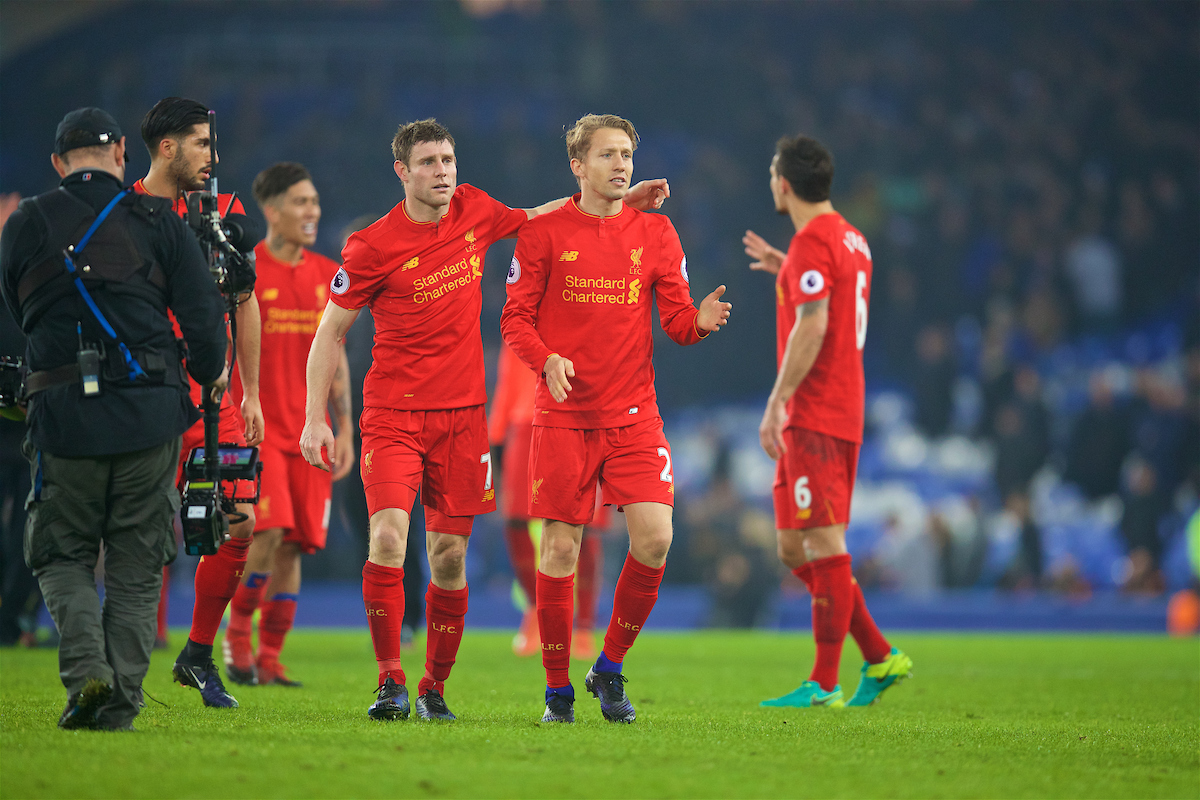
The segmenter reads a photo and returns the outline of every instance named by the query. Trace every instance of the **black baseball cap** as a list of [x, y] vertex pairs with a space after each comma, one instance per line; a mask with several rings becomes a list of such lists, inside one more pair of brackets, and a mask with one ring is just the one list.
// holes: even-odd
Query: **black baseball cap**
[[68, 113], [57, 126], [54, 153], [60, 155], [77, 148], [108, 145], [117, 143], [123, 135], [119, 126], [113, 117], [102, 109], [95, 107], [83, 107]]

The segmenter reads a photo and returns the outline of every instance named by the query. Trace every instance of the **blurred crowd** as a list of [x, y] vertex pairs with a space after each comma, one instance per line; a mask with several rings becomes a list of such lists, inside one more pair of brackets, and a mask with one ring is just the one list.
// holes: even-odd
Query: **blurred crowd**
[[[219, 111], [222, 189], [247, 189], [258, 170], [281, 159], [304, 162], [314, 176], [325, 214], [317, 249], [336, 257], [342, 228], [364, 213], [380, 214], [399, 199], [386, 145], [399, 122], [435, 115], [455, 133], [463, 179], [515, 206], [534, 205], [572, 190], [561, 131], [582, 113], [611, 111], [632, 118], [641, 133], [638, 176], [668, 176], [673, 190], [667, 210], [680, 233], [696, 285], [727, 284], [736, 309], [731, 327], [700, 348], [662, 347], [656, 357], [659, 396], [676, 451], [679, 535], [667, 579], [710, 586], [718, 623], [753, 624], [788, 580], [778, 576], [768, 504], [771, 470], [753, 432], [774, 372], [774, 293], [766, 275], [750, 273], [739, 242], [748, 227], [784, 248], [791, 227], [772, 213], [766, 170], [777, 137], [802, 130], [828, 143], [836, 157], [834, 204], [870, 241], [875, 266], [866, 357], [870, 420], [850, 536], [861, 584], [918, 591], [975, 586], [1057, 590], [1077, 597], [1107, 587], [1151, 595], [1187, 579], [1172, 572], [1179, 529], [1197, 505], [1200, 457], [1200, 99], [1200, 7], [1193, 3], [791, 3], [473, 0], [456, 4], [311, 3], [291, 6], [286, 19], [262, 3], [185, 4], [113, 3], [87, 18], [88, 38], [66, 30], [0, 63], [0, 190], [28, 195], [54, 186], [38, 137], [71, 105], [103, 104], [131, 129], [153, 103], [169, 93], [195, 96]], [[509, 249], [500, 244], [487, 257], [483, 334], [493, 364]], [[361, 544], [336, 517], [328, 551], [310, 575], [352, 578]], [[501, 551], [483, 545], [474, 567], [494, 577], [506, 570]], [[356, 383], [369, 363], [369, 338], [350, 343]], [[184, 12], [209, 22], [172, 36]], [[132, 172], [146, 157], [134, 146]]]

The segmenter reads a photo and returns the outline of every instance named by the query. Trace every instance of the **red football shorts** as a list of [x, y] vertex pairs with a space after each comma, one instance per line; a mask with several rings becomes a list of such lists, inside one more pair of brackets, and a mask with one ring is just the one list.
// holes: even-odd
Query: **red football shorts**
[[398, 508], [410, 513], [419, 489], [426, 512], [426, 528], [434, 532], [469, 535], [474, 516], [496, 510], [495, 495], [484, 407], [480, 405], [466, 408], [429, 411], [406, 411], [369, 407], [364, 409], [360, 421], [363, 454], [360, 467], [369, 513], [373, 515], [384, 508]]
[[[219, 433], [219, 444], [245, 447], [244, 422], [240, 413], [232, 404], [222, 405], [220, 410]], [[181, 454], [177, 472], [176, 484], [182, 490], [184, 481], [183, 470], [192, 449], [204, 446], [204, 427], [203, 420], [199, 420], [185, 431], [182, 437]], [[238, 493], [244, 495], [250, 494], [238, 482]]]
[[845, 524], [849, 522], [851, 498], [855, 480], [860, 445], [806, 429], [791, 427], [784, 430], [785, 453], [777, 463], [773, 495], [777, 530], [802, 529]]
[[626, 427], [588, 430], [535, 426], [531, 440], [529, 512], [531, 516], [581, 525], [591, 524], [595, 512], [597, 481], [602, 489], [604, 503], [621, 506], [639, 502], [656, 502], [674, 507], [674, 488], [670, 449], [663, 432], [662, 420], [655, 418]]
[[503, 513], [506, 520], [528, 520], [529, 494], [529, 462], [530, 444], [533, 431], [532, 419], [510, 425], [504, 443], [504, 453], [501, 485], [503, 504]]
[[284, 541], [297, 543], [303, 552], [311, 554], [325, 547], [330, 516], [332, 477], [330, 473], [314, 468], [299, 454], [285, 453], [274, 447], [265, 444], [260, 446], [260, 459], [263, 464], [260, 498], [256, 510], [255, 533], [276, 528], [284, 528]]

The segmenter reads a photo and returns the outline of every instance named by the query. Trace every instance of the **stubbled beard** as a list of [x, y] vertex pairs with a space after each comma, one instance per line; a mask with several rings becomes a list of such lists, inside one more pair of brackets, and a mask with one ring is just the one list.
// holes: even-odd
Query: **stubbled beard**
[[198, 176], [195, 170], [188, 171], [189, 166], [182, 157], [177, 157], [168, 164], [168, 174], [172, 182], [183, 191], [195, 191], [204, 188], [204, 182]]

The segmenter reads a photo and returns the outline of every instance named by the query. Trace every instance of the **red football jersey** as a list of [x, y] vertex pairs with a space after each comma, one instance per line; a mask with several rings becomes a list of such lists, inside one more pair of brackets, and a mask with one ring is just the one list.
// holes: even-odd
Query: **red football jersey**
[[343, 264], [331, 283], [331, 301], [348, 310], [370, 306], [375, 324], [373, 363], [364, 382], [364, 406], [406, 410], [440, 410], [482, 405], [486, 400], [483, 352], [479, 326], [482, 307], [481, 279], [486, 251], [496, 240], [513, 236], [527, 220], [526, 211], [509, 208], [473, 186], [461, 183], [456, 189], [446, 214], [436, 222], [420, 223], [408, 217], [402, 201], [380, 220], [350, 237], [343, 252]]
[[872, 267], [871, 254], [865, 238], [838, 213], [830, 213], [816, 217], [794, 236], [777, 277], [777, 360], [781, 365], [788, 338], [797, 319], [796, 306], [829, 297], [828, 328], [820, 351], [813, 366], [788, 403], [789, 425], [826, 434], [843, 440], [862, 443], [865, 390], [863, 368], [863, 348], [866, 336]]
[[[234, 194], [219, 193], [217, 203], [221, 216], [230, 213], [245, 214], [245, 210], [240, 200]], [[199, 408], [202, 402], [202, 387], [189, 376], [189, 393], [191, 401]], [[186, 197], [180, 197], [174, 202], [173, 209], [180, 217], [186, 220], [187, 214]], [[133, 190], [139, 194], [150, 194], [145, 187], [141, 178], [132, 185]], [[182, 332], [173, 315], [169, 312], [176, 338], [182, 338]], [[231, 393], [227, 391], [222, 398], [222, 407], [231, 407], [232, 400]]]
[[[693, 344], [702, 338], [695, 325], [697, 312], [690, 295], [685, 258], [677, 233], [667, 216], [640, 212], [625, 205], [619, 214], [601, 219], [579, 209], [577, 195], [563, 207], [533, 219], [522, 229], [508, 277], [508, 300], [502, 313], [501, 328], [505, 342], [539, 377], [535, 398], [534, 425], [583, 429], [623, 427], [659, 416], [654, 385], [651, 296], [656, 300], [663, 329], [679, 344]], [[576, 374], [565, 402], [557, 403], [550, 394], [542, 372], [546, 359], [554, 352], [573, 361]]]
[[285, 453], [300, 454], [299, 439], [305, 422], [305, 398], [306, 364], [310, 347], [328, 298], [328, 287], [339, 266], [336, 262], [312, 251], [304, 250], [301, 261], [295, 265], [280, 262], [272, 256], [264, 241], [256, 247], [256, 293], [261, 313], [260, 398], [268, 441], [277, 449]]
[[489, 442], [494, 445], [504, 444], [510, 425], [529, 422], [534, 414], [534, 399], [538, 376], [524, 364], [507, 345], [502, 342], [498, 361], [497, 381], [488, 415]]

